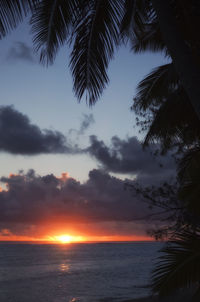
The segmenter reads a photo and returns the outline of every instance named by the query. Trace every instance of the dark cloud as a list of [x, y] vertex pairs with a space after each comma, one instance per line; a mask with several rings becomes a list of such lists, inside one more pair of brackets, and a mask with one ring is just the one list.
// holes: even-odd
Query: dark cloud
[[27, 45], [23, 42], [15, 42], [14, 46], [10, 48], [10, 49], [7, 56], [7, 60], [12, 61], [16, 61], [21, 60], [33, 63], [35, 62], [35, 60], [32, 49]]
[[11, 106], [0, 106], [0, 151], [8, 152], [14, 154], [29, 155], [33, 155], [43, 153], [66, 153], [71, 154], [79, 151], [76, 149], [78, 148], [70, 146], [67, 142], [63, 134], [57, 131], [47, 130], [42, 130], [37, 126], [31, 123], [28, 117], [16, 110]]
[[86, 223], [91, 222], [99, 223], [108, 221], [120, 222], [143, 221], [148, 213], [150, 212], [145, 203], [141, 202], [130, 190], [125, 190], [125, 183], [127, 182], [111, 176], [105, 172], [98, 170], [94, 170], [90, 171], [88, 180], [82, 184], [74, 179], [67, 177], [64, 173], [61, 178], [56, 177], [52, 174], [44, 176], [35, 175], [37, 174], [32, 170], [25, 174], [21, 173], [17, 175], [10, 175], [10, 177], [2, 177], [0, 180], [8, 189], [0, 192], [0, 220], [3, 224], [3, 228], [7, 229], [9, 223], [27, 224], [31, 225], [38, 224], [45, 221], [53, 221], [57, 220], [66, 222], [75, 221]]
[[136, 177], [146, 183], [153, 183], [158, 180], [161, 181], [174, 176], [175, 172], [175, 162], [171, 155], [160, 156], [160, 155], [155, 156], [155, 153], [158, 148], [159, 147], [155, 145], [150, 148], [143, 148], [141, 143], [137, 137], [130, 137], [123, 140], [116, 136], [112, 137], [111, 143], [108, 147], [104, 142], [93, 135], [94, 136], [90, 136], [90, 146], [85, 150], [100, 163], [101, 167], [108, 171], [116, 173], [129, 174], [133, 174], [138, 176]]
[[[0, 151], [8, 152], [13, 154], [30, 155], [54, 153], [77, 154], [86, 153], [96, 159], [100, 165], [101, 169], [115, 173], [134, 175], [144, 184], [154, 184], [168, 179], [175, 175], [175, 164], [174, 160], [170, 155], [160, 156], [155, 156], [154, 154], [158, 146], [155, 145], [150, 148], [143, 149], [143, 148], [140, 142], [136, 137], [132, 137], [122, 140], [116, 136], [112, 137], [110, 145], [106, 145], [102, 140], [100, 140], [95, 136], [90, 136], [90, 140], [89, 147], [82, 149], [72, 141], [78, 141], [78, 138], [71, 140], [58, 131], [46, 130], [42, 130], [37, 126], [31, 123], [28, 117], [16, 110], [11, 106], [2, 106], [0, 109]], [[84, 115], [84, 116], [79, 130], [74, 130], [78, 135], [83, 134], [94, 121], [93, 115]]]

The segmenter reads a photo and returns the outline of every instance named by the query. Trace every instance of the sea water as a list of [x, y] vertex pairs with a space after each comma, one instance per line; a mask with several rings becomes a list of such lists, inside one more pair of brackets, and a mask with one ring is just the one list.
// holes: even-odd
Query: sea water
[[161, 247], [161, 243], [151, 242], [136, 242], [132, 243], [122, 243], [70, 244], [45, 245], [31, 244], [0, 244], [0, 302], [108, 302], [118, 302], [149, 295], [151, 291], [149, 287], [152, 269], [154, 266], [158, 251]]

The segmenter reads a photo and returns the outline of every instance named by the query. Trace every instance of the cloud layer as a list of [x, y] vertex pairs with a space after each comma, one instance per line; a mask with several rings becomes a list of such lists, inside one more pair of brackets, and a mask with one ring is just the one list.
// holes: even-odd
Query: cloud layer
[[174, 180], [176, 173], [176, 165], [174, 160], [170, 154], [163, 156], [158, 155], [154, 156], [159, 146], [155, 145], [144, 149], [137, 137], [129, 137], [125, 139], [121, 139], [116, 136], [112, 137], [110, 144], [107, 145], [95, 135], [89, 137], [88, 147], [82, 148], [78, 146], [79, 136], [83, 134], [94, 121], [93, 115], [84, 115], [80, 126], [79, 130], [74, 130], [76, 134], [74, 138], [70, 139], [70, 133], [65, 137], [60, 131], [42, 130], [37, 126], [31, 123], [28, 117], [15, 109], [11, 106], [0, 106], [0, 151], [14, 154], [31, 156], [41, 154], [68, 154], [72, 155], [81, 154], [87, 154], [95, 159], [98, 163], [100, 169], [109, 172], [134, 176], [139, 183], [146, 186], [153, 185], [158, 185], [165, 181]]
[[48, 129], [42, 130], [37, 126], [31, 123], [28, 117], [16, 110], [11, 106], [1, 106], [0, 109], [0, 151], [8, 152], [13, 154], [28, 155], [34, 155], [44, 153], [64, 153], [73, 154], [77, 148], [73, 148], [67, 141], [65, 137], [61, 132], [57, 131], [47, 130]]
[[88, 146], [84, 149], [78, 146], [79, 136], [83, 134], [94, 121], [93, 115], [84, 115], [82, 121], [78, 130], [72, 130], [76, 134], [74, 138], [70, 139], [71, 132], [68, 133], [68, 137], [65, 137], [60, 131], [42, 130], [36, 125], [32, 124], [27, 116], [19, 112], [12, 106], [0, 106], [0, 151], [21, 155], [56, 154], [62, 153], [65, 154], [87, 154], [92, 157], [98, 162], [100, 169], [110, 172], [137, 176], [138, 181], [146, 185], [159, 183], [172, 178], [175, 174], [175, 162], [171, 155], [159, 156], [154, 155], [159, 146], [155, 145], [148, 148], [144, 149], [137, 137], [129, 137], [125, 139], [121, 139], [116, 136], [112, 137], [109, 145], [107, 145], [95, 135], [90, 136]]
[[163, 181], [174, 176], [175, 172], [175, 164], [174, 160], [171, 155], [159, 156], [154, 155], [159, 146], [154, 145], [150, 148], [143, 149], [143, 148], [137, 137], [130, 137], [123, 140], [116, 136], [112, 137], [111, 143], [108, 147], [104, 142], [93, 135], [94, 136], [90, 136], [90, 145], [86, 151], [100, 163], [101, 167], [108, 171], [116, 173], [128, 174], [132, 174], [137, 175], [138, 180], [140, 180], [147, 184], [154, 183], [158, 181]]
[[82, 184], [74, 179], [69, 177], [64, 173], [61, 178], [56, 177], [52, 174], [44, 176], [39, 176], [31, 169], [27, 174], [22, 173], [1, 178], [0, 181], [6, 185], [7, 189], [0, 192], [0, 221], [4, 223], [4, 229], [7, 223], [21, 223], [36, 224], [45, 221], [57, 220], [67, 222], [71, 221], [86, 222], [95, 222], [116, 221], [114, 222], [141, 220], [150, 212], [145, 204], [139, 201], [137, 196], [132, 194], [129, 190], [125, 190], [125, 183], [127, 182], [114, 177], [100, 170], [94, 170], [90, 171], [88, 180]]

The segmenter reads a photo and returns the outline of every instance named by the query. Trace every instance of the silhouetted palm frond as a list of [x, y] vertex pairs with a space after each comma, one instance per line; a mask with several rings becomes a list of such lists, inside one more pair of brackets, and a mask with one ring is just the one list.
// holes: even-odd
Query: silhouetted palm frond
[[200, 146], [198, 145], [197, 145], [187, 151], [179, 163], [179, 168], [178, 175], [180, 184], [179, 193], [179, 197], [185, 204], [191, 213], [198, 215], [200, 214], [200, 177], [199, 173], [200, 169]]
[[[186, 94], [180, 84], [179, 79], [175, 71], [173, 64], [169, 63], [156, 68], [140, 82], [137, 88], [137, 92], [132, 109], [138, 114], [146, 118], [145, 122], [140, 122], [139, 124], [146, 127], [147, 133], [144, 144], [148, 144], [153, 141], [160, 141], [163, 151], [164, 151], [178, 143], [185, 142], [187, 145], [200, 138], [200, 123]], [[148, 127], [144, 125], [147, 123]], [[148, 124], [147, 122], [148, 117]]]
[[163, 42], [157, 18], [153, 9], [152, 10], [151, 2], [144, 0], [143, 1], [139, 0], [126, 0], [125, 2], [124, 11], [125, 11], [121, 26], [121, 32], [123, 37], [126, 36], [131, 42], [131, 46], [135, 53], [149, 50], [154, 52], [157, 51], [165, 51], [167, 54], [167, 49], [165, 43]]
[[155, 23], [146, 24], [140, 32], [136, 35], [134, 39], [132, 39], [132, 48], [136, 53], [146, 51], [151, 51], [155, 52], [159, 51], [163, 51], [166, 53], [167, 53], [167, 49], [165, 44], [162, 39], [161, 33], [159, 27], [158, 22], [153, 22]]
[[42, 63], [53, 63], [57, 52], [60, 46], [61, 46], [65, 43], [72, 24], [78, 11], [78, 0], [71, 0], [67, 1], [63, 0], [42, 0], [36, 8], [31, 19], [32, 29], [34, 36], [33, 42], [34, 42], [36, 51], [40, 51], [40, 59]]
[[23, 19], [23, 18], [27, 13], [38, 1], [36, 0], [0, 0], [0, 39], [1, 39], [8, 33], [18, 25]]
[[192, 143], [196, 140], [200, 138], [200, 122], [186, 94], [183, 89], [180, 88], [168, 95], [167, 98], [156, 112], [149, 129], [144, 142], [146, 145], [152, 141], [159, 141], [164, 149], [165, 150], [171, 147], [175, 144], [179, 142], [183, 142], [188, 145]]
[[79, 21], [74, 31], [74, 46], [72, 51], [70, 64], [74, 81], [74, 90], [79, 100], [80, 100], [85, 93], [90, 105], [94, 103], [98, 99], [104, 88], [108, 82], [107, 69], [109, 61], [112, 57], [115, 46], [119, 43], [120, 39], [119, 25], [121, 21], [123, 13], [123, 1], [117, 0], [91, 0], [85, 13], [82, 19], [77, 21]]
[[199, 229], [195, 232], [186, 230], [176, 234], [176, 239], [172, 241], [164, 248], [160, 251], [164, 254], [159, 258], [159, 262], [153, 272], [153, 291], [159, 293], [159, 295], [164, 296], [171, 294], [178, 289], [193, 286], [195, 286], [195, 282], [199, 288], [200, 276], [200, 238]]
[[157, 67], [140, 82], [137, 87], [137, 93], [134, 102], [133, 109], [143, 110], [147, 110], [150, 105], [161, 105], [171, 92], [178, 86], [179, 80], [172, 63], [170, 63]]
[[139, 32], [143, 30], [146, 22], [148, 22], [149, 16], [149, 8], [148, 1], [146, 0], [125, 0], [124, 7], [124, 13], [123, 18], [121, 24], [121, 33], [123, 37], [125, 36], [130, 39], [131, 39], [137, 35], [138, 30]]
[[195, 178], [196, 172], [195, 174], [194, 168], [199, 168], [200, 166], [200, 146], [198, 145], [191, 148], [184, 154], [184, 156], [180, 162], [179, 165], [178, 175], [181, 182], [183, 181], [187, 181], [186, 182], [191, 180], [191, 178]]

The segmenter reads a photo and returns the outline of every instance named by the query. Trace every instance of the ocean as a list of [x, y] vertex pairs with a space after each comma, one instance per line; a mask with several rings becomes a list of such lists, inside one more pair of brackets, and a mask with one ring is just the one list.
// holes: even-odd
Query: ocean
[[108, 302], [119, 302], [139, 297], [144, 297], [150, 295], [150, 290], [149, 286], [151, 273], [153, 267], [160, 248], [163, 244], [156, 242], [135, 242], [133, 243], [112, 243], [72, 244], [39, 245], [37, 244], [0, 244], [0, 302]]

